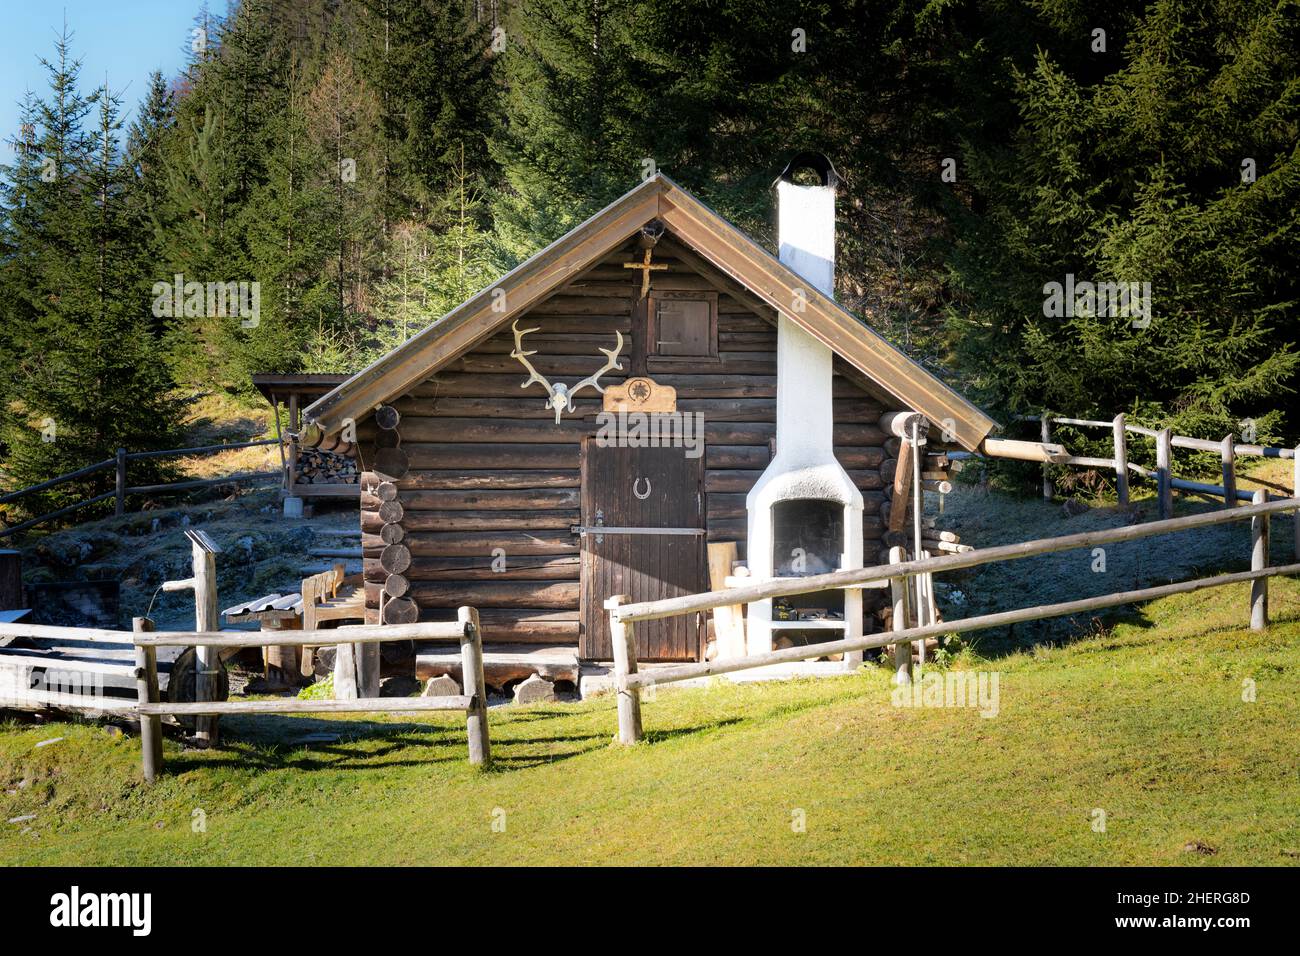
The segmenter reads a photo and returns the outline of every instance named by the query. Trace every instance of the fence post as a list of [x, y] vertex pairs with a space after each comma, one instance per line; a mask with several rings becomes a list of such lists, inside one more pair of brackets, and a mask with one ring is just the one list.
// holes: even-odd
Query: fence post
[[458, 619], [464, 628], [461, 639], [463, 689], [465, 694], [473, 699], [466, 714], [469, 761], [470, 765], [486, 767], [491, 763], [490, 742], [487, 717], [487, 694], [485, 682], [480, 620], [477, 609], [466, 606], [458, 609]]
[[[1292, 497], [1300, 500], [1300, 444], [1293, 451], [1293, 482]], [[1296, 561], [1300, 563], [1300, 508], [1298, 508], [1293, 516], [1294, 552]]]
[[[891, 596], [893, 605], [891, 630], [897, 632], [907, 628], [907, 585], [905, 577], [895, 577], [890, 579]], [[901, 686], [910, 684], [912, 680], [912, 643], [900, 641], [894, 644], [895, 684]], [[889, 550], [889, 563], [894, 564], [902, 562], [905, 557], [904, 549], [896, 545]]]
[[124, 514], [126, 483], [127, 450], [119, 447], [116, 451], [115, 516], [119, 517]]
[[617, 616], [617, 607], [629, 601], [629, 595], [616, 595], [606, 600], [604, 607], [610, 612], [610, 629], [615, 669], [618, 718], [618, 741], [622, 744], [634, 744], [643, 738], [639, 688], [626, 686], [626, 677], [638, 672], [634, 623], [621, 621]]
[[[215, 554], [192, 539], [192, 566], [194, 581], [196, 616], [196, 632], [215, 631], [220, 630]], [[210, 702], [216, 698], [216, 668], [221, 667], [220, 648], [204, 645], [195, 648], [195, 701]], [[200, 716], [195, 718], [195, 737], [203, 746], [215, 746], [218, 741], [218, 718], [214, 716]]]
[[[1053, 483], [1049, 476], [1050, 463], [1044, 462], [1042, 466], [1042, 495], [1045, 500], [1052, 500], [1054, 492]], [[1051, 442], [1051, 425], [1048, 411], [1044, 409], [1041, 414], [1041, 441], [1046, 444]]]
[[[1251, 520], [1252, 542], [1252, 552], [1251, 571], [1261, 571], [1269, 566], [1269, 514], [1254, 515]], [[1251, 621], [1250, 626], [1252, 630], [1264, 630], [1268, 624], [1268, 577], [1260, 577], [1251, 582]], [[1254, 492], [1252, 503], [1259, 504], [1267, 501], [1267, 492], [1261, 489]]]
[[1129, 484], [1127, 463], [1127, 443], [1125, 425], [1125, 415], [1121, 413], [1115, 416], [1113, 420], [1113, 435], [1114, 457], [1116, 472], [1118, 504], [1122, 507], [1126, 507], [1129, 503]]
[[[139, 720], [142, 754], [143, 775], [146, 783], [153, 783], [161, 772], [163, 764], [161, 729], [161, 718], [157, 715], [139, 714]], [[134, 649], [138, 704], [157, 704], [159, 700], [159, 687], [155, 647], [137, 645]], [[154, 621], [145, 617], [134, 617], [132, 630], [137, 633], [154, 631]]]
[[1171, 479], [1172, 439], [1172, 432], [1170, 428], [1164, 428], [1158, 432], [1156, 439], [1156, 457], [1159, 518], [1168, 519], [1173, 517], [1173, 500]]
[[1222, 439], [1221, 448], [1222, 476], [1223, 486], [1225, 490], [1224, 500], [1226, 509], [1236, 507], [1237, 501], [1237, 487], [1235, 471], [1235, 436], [1230, 432]]

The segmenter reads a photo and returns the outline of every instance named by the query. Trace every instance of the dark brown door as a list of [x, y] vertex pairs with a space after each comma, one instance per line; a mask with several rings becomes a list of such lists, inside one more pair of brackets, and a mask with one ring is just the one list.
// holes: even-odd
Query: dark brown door
[[[621, 593], [638, 602], [707, 591], [703, 457], [688, 458], [683, 448], [636, 448], [602, 447], [590, 439], [584, 444], [582, 471], [582, 525], [589, 530], [582, 535], [582, 626], [579, 655], [584, 659], [609, 660], [612, 655], [605, 599]], [[685, 661], [701, 659], [702, 637], [698, 614], [636, 624], [638, 659], [648, 661]], [[647, 529], [626, 533], [615, 531], [602, 534], [596, 526], [618, 529]]]

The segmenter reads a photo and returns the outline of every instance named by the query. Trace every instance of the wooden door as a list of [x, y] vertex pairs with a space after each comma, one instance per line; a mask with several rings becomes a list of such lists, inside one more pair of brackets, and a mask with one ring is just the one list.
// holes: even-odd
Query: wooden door
[[[647, 529], [632, 533], [588, 531], [582, 535], [580, 658], [608, 661], [612, 656], [607, 613], [603, 606], [607, 597], [628, 593], [633, 601], [646, 601], [707, 591], [703, 457], [688, 458], [683, 448], [636, 448], [602, 447], [590, 439], [584, 443], [582, 466], [582, 523], [585, 528], [597, 527]], [[699, 615], [686, 615], [636, 625], [639, 661], [688, 661], [701, 659], [703, 638]]]

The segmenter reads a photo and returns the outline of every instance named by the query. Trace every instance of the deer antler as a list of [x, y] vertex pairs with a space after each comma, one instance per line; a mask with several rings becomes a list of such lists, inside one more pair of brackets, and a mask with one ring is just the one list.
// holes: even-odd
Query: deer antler
[[547, 379], [538, 373], [529, 361], [527, 357], [537, 353], [533, 351], [524, 351], [522, 345], [523, 336], [532, 332], [538, 331], [538, 327], [520, 331], [517, 320], [511, 325], [514, 333], [515, 347], [510, 356], [521, 362], [530, 373], [530, 378], [521, 384], [521, 388], [526, 388], [534, 382], [539, 382], [547, 389], [548, 393], [553, 393], [554, 389]]
[[606, 390], [597, 381], [599, 377], [607, 371], [616, 370], [621, 371], [622, 367], [617, 361], [623, 345], [623, 338], [620, 332], [616, 331], [617, 341], [614, 350], [597, 349], [607, 357], [607, 361], [596, 373], [583, 379], [568, 389], [568, 410], [573, 411], [573, 396], [582, 388], [589, 385], [595, 388], [598, 392], [602, 393]]

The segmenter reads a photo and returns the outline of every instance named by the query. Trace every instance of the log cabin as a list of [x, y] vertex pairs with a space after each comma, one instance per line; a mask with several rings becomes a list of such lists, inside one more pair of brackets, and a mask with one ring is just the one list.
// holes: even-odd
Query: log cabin
[[[775, 257], [663, 174], [651, 177], [454, 310], [305, 409], [300, 441], [308, 445], [342, 433], [355, 444], [362, 468], [361, 525], [369, 620], [389, 622], [454, 619], [459, 604], [479, 607], [488, 657], [548, 647], [576, 663], [606, 661], [612, 656], [604, 599], [619, 593], [641, 601], [711, 590], [710, 545], [752, 578], [805, 574], [877, 562], [909, 525], [909, 489], [931, 484], [945, 460], [938, 444], [977, 450], [996, 423], [834, 301], [836, 171], [820, 154], [800, 154], [776, 180], [779, 251]], [[657, 621], [637, 629], [640, 661], [697, 661], [709, 653], [754, 653], [790, 643], [862, 634], [879, 626], [880, 592], [809, 595], [802, 612], [765, 601], [747, 608], [747, 635], [727, 649], [707, 645], [707, 623], [692, 617]]]

